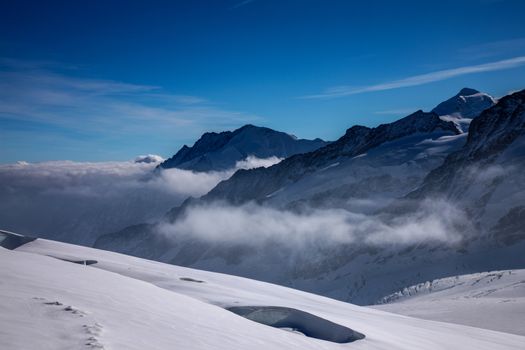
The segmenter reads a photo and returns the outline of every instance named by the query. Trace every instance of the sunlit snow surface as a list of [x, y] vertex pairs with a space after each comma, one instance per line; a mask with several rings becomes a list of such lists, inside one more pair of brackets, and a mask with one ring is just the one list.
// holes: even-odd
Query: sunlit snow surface
[[[525, 346], [525, 337], [470, 327], [411, 318], [353, 305], [283, 287], [238, 277], [184, 268], [93, 249], [38, 239], [11, 251], [0, 248], [1, 275], [0, 280], [0, 349], [293, 349], [517, 349]], [[338, 344], [267, 326], [246, 319], [224, 309], [233, 306], [279, 306], [303, 311], [364, 334], [367, 338], [346, 344]], [[96, 264], [85, 266], [61, 260], [97, 260]]]
[[459, 323], [518, 334], [525, 335], [525, 270], [508, 270], [506, 271], [495, 271], [456, 276], [434, 280], [408, 287], [383, 299], [384, 304], [373, 306], [378, 309], [421, 318], [441, 321]]

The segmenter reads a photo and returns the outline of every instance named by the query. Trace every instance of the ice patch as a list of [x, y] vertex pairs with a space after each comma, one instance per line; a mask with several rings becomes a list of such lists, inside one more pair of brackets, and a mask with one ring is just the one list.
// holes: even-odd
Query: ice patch
[[351, 158], [351, 159], [355, 159], [359, 158], [364, 157], [368, 154], [366, 153], [362, 153], [364, 154], [360, 154]]
[[319, 171], [324, 171], [333, 167], [335, 167], [339, 165], [341, 163], [337, 162], [320, 169]]
[[283, 188], [281, 188], [267, 195], [266, 198], [270, 198], [279, 193], [283, 191], [284, 190], [284, 186]]
[[309, 337], [337, 343], [348, 343], [365, 338], [365, 335], [348, 328], [309, 313], [299, 310], [285, 307], [269, 306], [242, 306], [226, 308], [226, 309], [238, 315], [253, 321], [269, 326], [299, 333]]

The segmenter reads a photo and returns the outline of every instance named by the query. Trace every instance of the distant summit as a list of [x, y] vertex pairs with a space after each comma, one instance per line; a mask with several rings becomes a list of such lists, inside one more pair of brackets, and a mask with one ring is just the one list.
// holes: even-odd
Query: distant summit
[[471, 120], [481, 114], [485, 110], [493, 106], [497, 101], [490, 95], [471, 88], [463, 88], [456, 95], [445, 101], [437, 105], [432, 111], [440, 116], [444, 120], [454, 122], [463, 132], [467, 132], [470, 124]]
[[233, 131], [215, 132], [204, 133], [199, 140], [191, 147], [185, 145], [173, 156], [159, 165], [162, 169], [175, 168], [186, 169], [200, 172], [225, 170], [233, 168], [237, 162], [245, 159], [249, 156], [260, 158], [268, 158], [273, 157], [286, 158], [296, 154], [309, 152], [324, 146], [328, 143], [320, 139], [311, 140], [301, 139], [283, 132], [276, 131], [269, 128], [255, 126], [249, 124]]
[[464, 118], [473, 118], [477, 116], [486, 109], [494, 105], [496, 101], [493, 97], [487, 94], [471, 88], [464, 88], [459, 91], [459, 93], [447, 100], [437, 105], [432, 111], [441, 116], [448, 115], [453, 115], [460, 116]]
[[147, 155], [142, 155], [138, 156], [134, 159], [134, 163], [148, 163], [146, 164], [155, 163], [159, 163], [165, 160], [160, 156], [158, 155], [149, 154]]
[[480, 91], [470, 88], [466, 87], [462, 89], [461, 89], [458, 95], [465, 96], [473, 95], [479, 93], [480, 93]]
[[[447, 191], [455, 190], [459, 192], [469, 187], [477, 187], [488, 190], [490, 186], [479, 186], [480, 180], [473, 182], [471, 178], [472, 174], [465, 170], [474, 164], [479, 163], [481, 167], [496, 162], [503, 152], [513, 147], [514, 151], [508, 151], [507, 158], [503, 157], [499, 160], [502, 164], [507, 161], [511, 166], [498, 165], [501, 169], [505, 169], [505, 176], [511, 171], [516, 171], [523, 154], [525, 133], [525, 90], [523, 90], [501, 98], [495, 106], [485, 111], [472, 121], [467, 141], [463, 148], [449, 155], [440, 167], [433, 170], [426, 179], [424, 185], [416, 192], [426, 194], [430, 192], [443, 194]], [[483, 201], [479, 200], [479, 207]], [[484, 201], [488, 201], [489, 195]]]

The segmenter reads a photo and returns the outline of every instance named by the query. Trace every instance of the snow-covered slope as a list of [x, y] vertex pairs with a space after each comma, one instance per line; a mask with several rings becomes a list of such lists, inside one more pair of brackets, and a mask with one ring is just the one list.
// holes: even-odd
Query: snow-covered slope
[[485, 328], [517, 334], [525, 335], [525, 270], [508, 270], [506, 271], [495, 271], [456, 276], [434, 280], [407, 287], [397, 292], [382, 298], [374, 308], [382, 310], [425, 319], [456, 323]]
[[463, 88], [458, 94], [436, 106], [432, 111], [441, 116], [442, 120], [452, 121], [458, 124], [464, 132], [467, 132], [472, 119], [488, 108], [492, 106], [497, 102], [493, 97], [489, 95], [470, 88]]
[[160, 164], [159, 168], [177, 168], [198, 171], [220, 171], [234, 168], [237, 162], [252, 156], [263, 159], [272, 157], [285, 158], [295, 154], [313, 151], [328, 143], [320, 139], [310, 140], [300, 139], [288, 134], [267, 128], [250, 125], [246, 125], [237, 130], [218, 133], [206, 133], [191, 147], [184, 145], [174, 156]]
[[[0, 248], [0, 280], [4, 287], [0, 289], [0, 348], [5, 349], [166, 349], [172, 348], [193, 349], [387, 349], [516, 349], [525, 345], [525, 337], [482, 329], [417, 319], [356, 306], [283, 287], [237, 277], [184, 268], [93, 249], [38, 239], [11, 251]], [[324, 336], [340, 330], [336, 325], [362, 333], [366, 337], [347, 344], [340, 344], [260, 324], [239, 316], [224, 309], [233, 306], [257, 306], [259, 311], [265, 306], [280, 306], [279, 310], [294, 310], [310, 313], [310, 325]], [[94, 264], [87, 266], [66, 260], [96, 260]], [[281, 312], [266, 314], [271, 318], [283, 317]]]

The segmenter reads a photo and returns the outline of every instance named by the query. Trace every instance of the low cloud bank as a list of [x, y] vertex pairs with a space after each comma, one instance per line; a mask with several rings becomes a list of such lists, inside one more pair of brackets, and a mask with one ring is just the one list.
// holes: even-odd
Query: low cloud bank
[[158, 155], [149, 154], [147, 155], [141, 155], [136, 157], [134, 161], [136, 163], [159, 163], [163, 161], [165, 159]]
[[31, 189], [37, 193], [55, 193], [83, 195], [87, 197], [92, 196], [110, 197], [117, 194], [123, 195], [128, 190], [140, 189], [144, 191], [163, 191], [179, 197], [200, 196], [210, 190], [215, 184], [231, 175], [232, 171], [226, 172], [195, 173], [187, 170], [173, 169], [164, 170], [158, 174], [153, 173], [157, 162], [103, 162], [97, 163], [62, 161], [53, 161], [40, 163], [30, 163], [20, 162], [16, 164], [0, 165], [1, 190], [13, 194]]
[[[0, 166], [0, 228], [81, 244], [91, 245], [99, 235], [116, 231], [133, 224], [160, 220], [169, 209], [180, 204], [189, 196], [198, 197], [208, 192], [219, 182], [229, 178], [237, 169], [272, 165], [279, 162], [280, 158], [260, 159], [249, 157], [245, 161], [238, 162], [236, 168], [226, 171], [199, 173], [178, 169], [166, 169], [154, 172], [157, 162], [111, 162], [95, 163], [63, 161], [36, 163], [22, 162]], [[251, 203], [239, 206], [233, 206], [223, 203], [203, 204], [189, 208], [177, 222], [161, 224], [159, 230], [161, 234], [178, 239], [182, 237], [194, 238], [213, 243], [240, 244], [256, 246], [273, 242], [292, 247], [363, 243], [369, 245], [409, 244], [433, 241], [453, 244], [459, 242], [470, 225], [463, 212], [444, 200], [423, 201], [416, 211], [403, 215], [384, 217], [362, 214], [355, 206], [364, 205], [358, 200], [351, 211], [340, 209], [305, 209], [300, 212], [278, 209]], [[374, 199], [368, 199], [366, 205], [374, 205]]]
[[[221, 181], [231, 176], [238, 168], [225, 171], [199, 173], [178, 169], [167, 169], [157, 172], [153, 171], [162, 158], [155, 155], [145, 155], [126, 162], [86, 162], [56, 161], [36, 163], [19, 162], [15, 164], [0, 165], [0, 228], [22, 233], [63, 240], [69, 242], [90, 245], [98, 235], [118, 230], [132, 224], [159, 220], [169, 209], [180, 204], [189, 196], [198, 197], [205, 194]], [[239, 168], [247, 168], [274, 163], [278, 160], [271, 158], [267, 160], [250, 157], [239, 164]]]
[[221, 203], [207, 204], [189, 208], [183, 216], [174, 223], [166, 223], [159, 226], [159, 233], [175, 239], [190, 238], [215, 243], [238, 244], [256, 246], [273, 242], [286, 246], [297, 248], [308, 246], [323, 246], [337, 244], [394, 245], [405, 245], [429, 242], [452, 244], [458, 243], [467, 231], [470, 224], [463, 212], [444, 200], [423, 201], [416, 212], [386, 219], [381, 217], [355, 213], [341, 209], [332, 209], [328, 210], [314, 209], [299, 213], [262, 206], [252, 203], [240, 206], [232, 206]]

